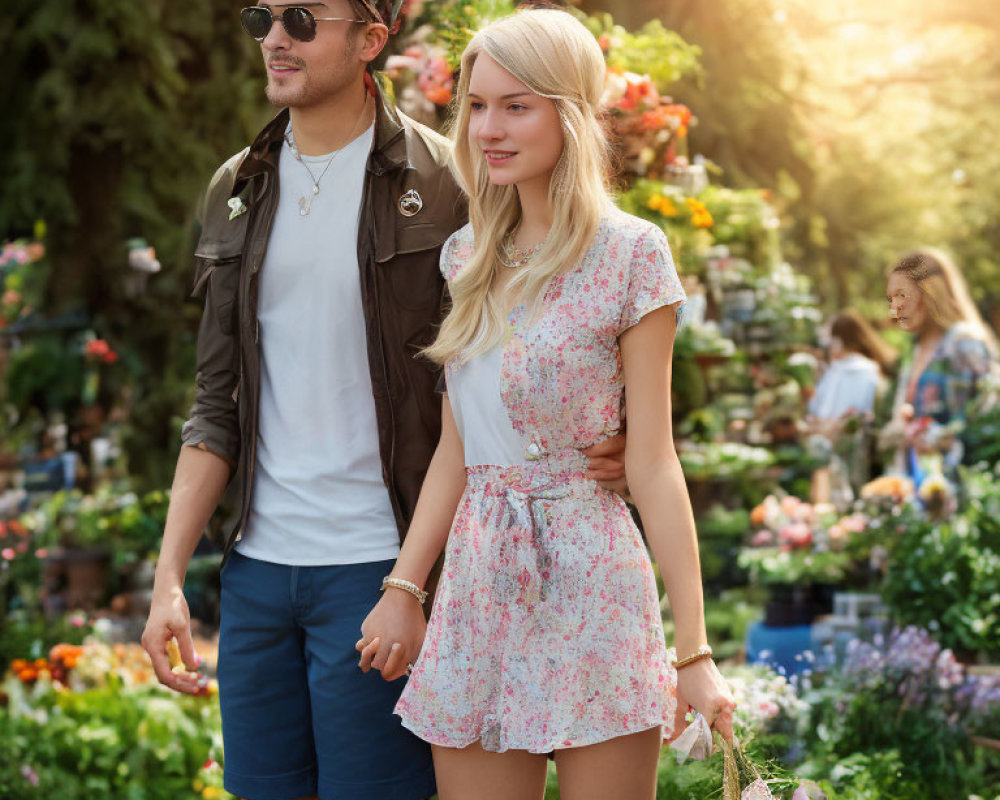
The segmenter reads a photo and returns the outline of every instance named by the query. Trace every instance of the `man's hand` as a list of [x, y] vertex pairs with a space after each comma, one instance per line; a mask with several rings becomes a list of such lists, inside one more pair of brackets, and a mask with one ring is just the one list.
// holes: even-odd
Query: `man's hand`
[[385, 680], [392, 681], [406, 674], [408, 666], [415, 661], [420, 651], [426, 631], [426, 623], [421, 605], [412, 595], [400, 590], [388, 588], [362, 625], [362, 637], [355, 646], [360, 653], [359, 667], [366, 673], [372, 668], [379, 670]]
[[585, 476], [590, 479], [598, 481], [603, 487], [618, 494], [628, 501], [629, 497], [625, 473], [625, 464], [624, 457], [626, 445], [626, 433], [620, 433], [615, 436], [602, 441], [582, 451], [585, 456], [590, 460]]
[[[149, 655], [156, 675], [161, 684], [178, 692], [195, 695], [202, 693], [207, 685], [207, 678], [196, 671], [201, 661], [194, 649], [191, 635], [189, 610], [180, 585], [159, 591], [154, 591], [152, 606], [141, 641], [143, 647]], [[169, 649], [175, 638], [184, 670], [179, 669], [175, 672], [171, 664]]]

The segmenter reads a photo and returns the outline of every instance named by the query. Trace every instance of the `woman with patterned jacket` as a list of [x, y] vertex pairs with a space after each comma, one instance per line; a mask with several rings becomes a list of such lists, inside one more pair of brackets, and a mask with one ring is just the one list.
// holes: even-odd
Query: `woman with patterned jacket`
[[919, 483], [926, 473], [927, 456], [940, 457], [940, 469], [951, 472], [963, 458], [962, 432], [969, 402], [977, 396], [987, 375], [996, 368], [997, 346], [995, 338], [985, 325], [972, 302], [960, 271], [944, 254], [931, 250], [921, 250], [903, 257], [889, 272], [887, 288], [890, 315], [902, 329], [914, 335], [913, 355], [901, 370], [894, 406], [893, 419], [883, 437], [883, 443], [897, 446], [897, 471], [908, 474]]
[[[403, 548], [380, 602], [362, 625], [361, 667], [379, 669], [388, 680], [412, 671], [396, 709], [406, 726], [431, 744], [441, 799], [536, 800], [544, 794], [547, 755], [554, 753], [563, 798], [654, 798], [661, 738], [691, 706], [726, 737], [731, 737], [734, 701], [707, 647], [697, 545], [691, 507], [671, 432], [671, 359], [678, 307], [685, 298], [662, 230], [615, 208], [606, 190], [607, 144], [597, 117], [606, 68], [595, 38], [573, 16], [558, 10], [525, 10], [490, 25], [475, 35], [463, 56], [454, 137], [456, 174], [470, 198], [470, 223], [447, 240], [440, 261], [454, 304], [427, 356], [446, 367], [443, 431]], [[620, 432], [628, 415], [625, 464], [628, 483], [663, 578], [676, 625], [678, 662], [668, 658], [651, 558], [622, 498], [586, 477], [583, 449]], [[428, 570], [447, 541], [445, 563], [426, 634], [418, 600]]]

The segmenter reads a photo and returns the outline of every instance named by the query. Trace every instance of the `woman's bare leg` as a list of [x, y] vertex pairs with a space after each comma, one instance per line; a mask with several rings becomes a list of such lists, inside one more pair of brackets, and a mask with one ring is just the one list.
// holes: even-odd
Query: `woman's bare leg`
[[433, 759], [439, 796], [440, 800], [541, 800], [544, 795], [547, 766], [547, 758], [543, 755], [533, 754], [526, 751], [513, 750], [502, 753], [486, 752], [477, 742], [462, 749], [432, 746]]
[[616, 738], [593, 745], [557, 750], [555, 758], [562, 800], [606, 800], [611, 797], [617, 800], [655, 800], [657, 768], [662, 742], [662, 730], [657, 727], [645, 731]]

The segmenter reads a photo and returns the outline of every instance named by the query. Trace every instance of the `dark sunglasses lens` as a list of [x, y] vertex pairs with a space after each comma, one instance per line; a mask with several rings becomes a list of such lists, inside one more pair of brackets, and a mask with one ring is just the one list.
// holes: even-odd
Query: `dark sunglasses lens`
[[306, 8], [293, 7], [285, 10], [282, 15], [282, 22], [288, 35], [295, 40], [306, 42], [314, 40], [316, 33], [316, 22], [311, 12]]
[[245, 32], [255, 39], [261, 40], [267, 36], [270, 30], [272, 23], [272, 16], [270, 10], [262, 7], [248, 7], [241, 10], [241, 24]]

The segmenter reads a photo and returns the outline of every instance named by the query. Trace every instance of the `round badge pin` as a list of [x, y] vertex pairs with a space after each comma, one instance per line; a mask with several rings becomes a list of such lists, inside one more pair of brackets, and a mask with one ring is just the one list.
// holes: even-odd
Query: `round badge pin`
[[423, 206], [423, 202], [418, 192], [414, 189], [410, 189], [400, 197], [398, 201], [400, 212], [403, 216], [410, 217], [414, 216], [422, 210]]

